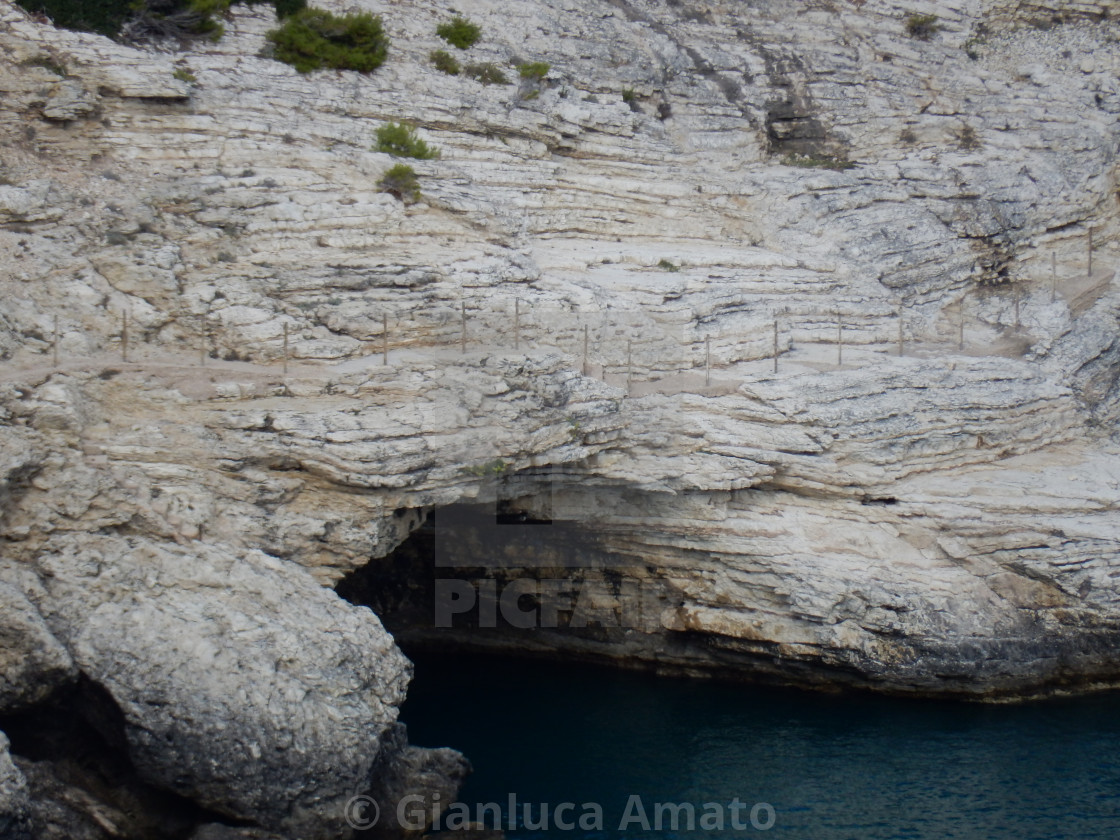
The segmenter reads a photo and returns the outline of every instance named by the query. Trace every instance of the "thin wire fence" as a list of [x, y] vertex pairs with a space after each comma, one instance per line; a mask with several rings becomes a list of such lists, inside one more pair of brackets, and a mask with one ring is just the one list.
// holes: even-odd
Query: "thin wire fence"
[[[904, 308], [896, 301], [845, 301], [829, 304], [802, 301], [794, 306], [780, 306], [780, 299], [759, 300], [705, 312], [668, 308], [653, 310], [540, 305], [527, 296], [503, 300], [468, 296], [405, 309], [387, 306], [347, 331], [362, 344], [358, 358], [387, 367], [408, 364], [402, 354], [417, 353], [446, 357], [481, 352], [527, 355], [544, 351], [561, 353], [583, 374], [630, 390], [695, 390], [732, 385], [763, 376], [861, 368], [889, 356], [1022, 355], [1049, 325], [1044, 317], [1061, 293], [1072, 308], [1086, 305], [1082, 298], [1106, 286], [1112, 275], [1103, 269], [1059, 290], [1056, 259], [1051, 259], [1051, 276], [1042, 282], [1021, 282], [963, 290], [959, 301], [930, 315], [921, 307]], [[290, 365], [299, 364], [298, 376], [312, 375], [309, 366], [315, 364], [298, 320], [284, 321], [276, 339], [261, 339], [251, 346], [237, 346], [237, 332], [216, 320], [198, 316], [187, 328], [200, 368], [222, 361], [277, 367], [288, 376]], [[125, 311], [114, 343], [124, 364], [145, 357], [144, 343]], [[65, 361], [64, 329], [55, 315], [48, 352], [55, 368]]]

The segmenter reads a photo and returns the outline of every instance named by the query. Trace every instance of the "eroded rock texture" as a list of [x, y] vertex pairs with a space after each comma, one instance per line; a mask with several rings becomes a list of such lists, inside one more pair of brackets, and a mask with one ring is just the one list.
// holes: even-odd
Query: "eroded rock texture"
[[[581, 523], [580, 563], [656, 587], [665, 603], [638, 628], [501, 637], [486, 643], [792, 681], [986, 697], [1117, 682], [1120, 608], [1117, 290], [1114, 279], [1120, 62], [1114, 4], [936, 0], [916, 8], [891, 2], [659, 2], [595, 0], [471, 4], [485, 35], [466, 61], [548, 61], [547, 81], [488, 86], [429, 66], [441, 4], [358, 2], [383, 15], [394, 47], [376, 74], [299, 73], [259, 55], [274, 19], [268, 5], [235, 8], [220, 42], [146, 51], [44, 26], [2, 1], [0, 225], [0, 527], [4, 597], [20, 605], [5, 631], [39, 651], [19, 674], [3, 661], [3, 703], [31, 703], [80, 672], [108, 690], [124, 716], [130, 754], [148, 777], [217, 811], [309, 837], [336, 831], [346, 798], [368, 783], [407, 680], [407, 665], [372, 613], [345, 604], [327, 587], [393, 551], [437, 507], [503, 498], [507, 509]], [[443, 155], [415, 163], [424, 199], [407, 206], [376, 186], [393, 159], [370, 150], [377, 125], [405, 119]], [[928, 40], [906, 31], [912, 13], [938, 15]]]

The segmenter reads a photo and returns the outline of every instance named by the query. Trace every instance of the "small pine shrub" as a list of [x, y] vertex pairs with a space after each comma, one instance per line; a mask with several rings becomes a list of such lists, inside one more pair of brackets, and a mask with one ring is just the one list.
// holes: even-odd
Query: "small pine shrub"
[[303, 10], [307, 7], [307, 0], [244, 0], [251, 5], [259, 5], [270, 1], [276, 10], [277, 17], [283, 19]]
[[444, 50], [436, 50], [429, 53], [429, 58], [434, 67], [438, 70], [449, 75], [459, 75], [462, 69], [457, 59]]
[[285, 17], [306, 7], [306, 0], [18, 0], [19, 5], [31, 12], [43, 12], [59, 27], [81, 31], [90, 31], [112, 37], [121, 33], [130, 38], [161, 37], [187, 37], [220, 34], [222, 25], [213, 18], [226, 14], [230, 5], [240, 2], [252, 4], [273, 3], [279, 17]]
[[280, 27], [268, 33], [267, 37], [274, 47], [274, 57], [292, 66], [302, 74], [321, 69], [351, 70], [368, 73], [381, 66], [387, 55], [389, 40], [383, 29], [381, 18], [366, 12], [338, 16], [321, 9], [307, 8], [288, 16]]
[[429, 145], [417, 136], [413, 127], [406, 123], [400, 123], [388, 122], [377, 129], [375, 151], [384, 153], [399, 157], [408, 157], [418, 159], [434, 159], [439, 157], [439, 151]]
[[509, 80], [501, 69], [495, 64], [491, 62], [486, 62], [482, 63], [474, 63], [466, 65], [463, 69], [463, 74], [485, 85], [504, 84], [509, 84]]
[[200, 15], [207, 16], [224, 15], [228, 11], [231, 4], [231, 0], [190, 0], [189, 5], [190, 10]]
[[941, 29], [937, 22], [939, 18], [935, 15], [920, 15], [914, 14], [909, 17], [906, 22], [906, 29], [910, 37], [922, 40], [928, 40]]
[[189, 70], [182, 68], [177, 68], [173, 73], [173, 77], [177, 80], [190, 84], [193, 84], [197, 82], [197, 78]]
[[658, 266], [661, 270], [675, 273], [680, 271], [680, 266], [673, 263], [667, 259], [663, 258], [659, 260]]
[[116, 35], [122, 25], [134, 12], [131, 3], [126, 0], [17, 0], [18, 4], [28, 12], [45, 14], [59, 27], [81, 31], [90, 31], [111, 37]]
[[451, 21], [438, 25], [436, 31], [437, 35], [452, 45], [460, 49], [467, 49], [479, 41], [481, 37], [481, 28], [476, 24], [461, 16], [455, 16]]
[[642, 109], [638, 99], [637, 92], [632, 88], [623, 88], [622, 95], [623, 102], [627, 104], [632, 112], [638, 113], [642, 113]]
[[378, 184], [381, 191], [392, 195], [406, 204], [410, 204], [419, 200], [421, 196], [418, 179], [414, 170], [406, 164], [401, 163], [395, 165], [384, 173]]
[[538, 82], [544, 79], [547, 75], [551, 68], [549, 64], [544, 62], [529, 62], [518, 65], [518, 71], [521, 78], [532, 81]]

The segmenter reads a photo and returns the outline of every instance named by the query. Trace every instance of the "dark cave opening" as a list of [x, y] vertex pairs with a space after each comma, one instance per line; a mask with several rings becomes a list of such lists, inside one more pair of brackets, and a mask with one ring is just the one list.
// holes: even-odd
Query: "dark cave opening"
[[541, 512], [502, 502], [495, 504], [454, 504], [430, 512], [422, 524], [388, 556], [374, 559], [339, 582], [335, 591], [350, 603], [371, 607], [407, 654], [465, 649], [499, 651], [513, 655], [616, 660], [636, 643], [635, 636], [647, 636], [657, 628], [657, 618], [673, 597], [662, 580], [652, 577], [645, 563], [604, 550], [586, 523], [542, 517]]

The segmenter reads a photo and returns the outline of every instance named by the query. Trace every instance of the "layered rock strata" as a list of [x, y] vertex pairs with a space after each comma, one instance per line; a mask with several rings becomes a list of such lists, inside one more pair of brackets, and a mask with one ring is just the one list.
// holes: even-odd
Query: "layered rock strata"
[[[345, 835], [348, 797], [371, 789], [398, 790], [429, 758], [453, 781], [463, 766], [402, 748], [395, 722], [410, 668], [372, 611], [345, 603], [330, 588], [361, 568], [390, 580], [393, 552], [431, 513], [470, 503], [579, 525], [579, 550], [541, 540], [542, 565], [617, 586], [626, 579], [653, 586], [662, 601], [639, 627], [558, 628], [547, 634], [463, 634], [461, 641], [688, 670], [914, 693], [1003, 698], [1116, 683], [1120, 544], [1115, 248], [1120, 53], [1113, 4], [938, 0], [927, 2], [675, 3], [599, 0], [472, 4], [485, 35], [469, 61], [550, 63], [544, 85], [486, 85], [430, 67], [440, 4], [360, 2], [383, 16], [394, 46], [377, 73], [299, 73], [260, 54], [274, 19], [268, 5], [235, 7], [220, 42], [142, 49], [52, 28], [1, 1], [0, 165], [0, 603], [0, 714], [33, 708], [80, 677], [103, 688], [118, 711], [127, 753], [143, 777], [225, 818], [303, 837]], [[376, 186], [393, 159], [371, 150], [375, 128], [387, 120], [411, 120], [442, 157], [415, 163], [424, 199], [406, 206]], [[0, 822], [25, 819], [19, 772], [1, 769]], [[907, 34], [913, 14], [938, 16], [928, 41]], [[454, 563], [489, 565], [495, 545], [477, 544]], [[387, 768], [381, 744], [392, 743], [402, 776]]]

